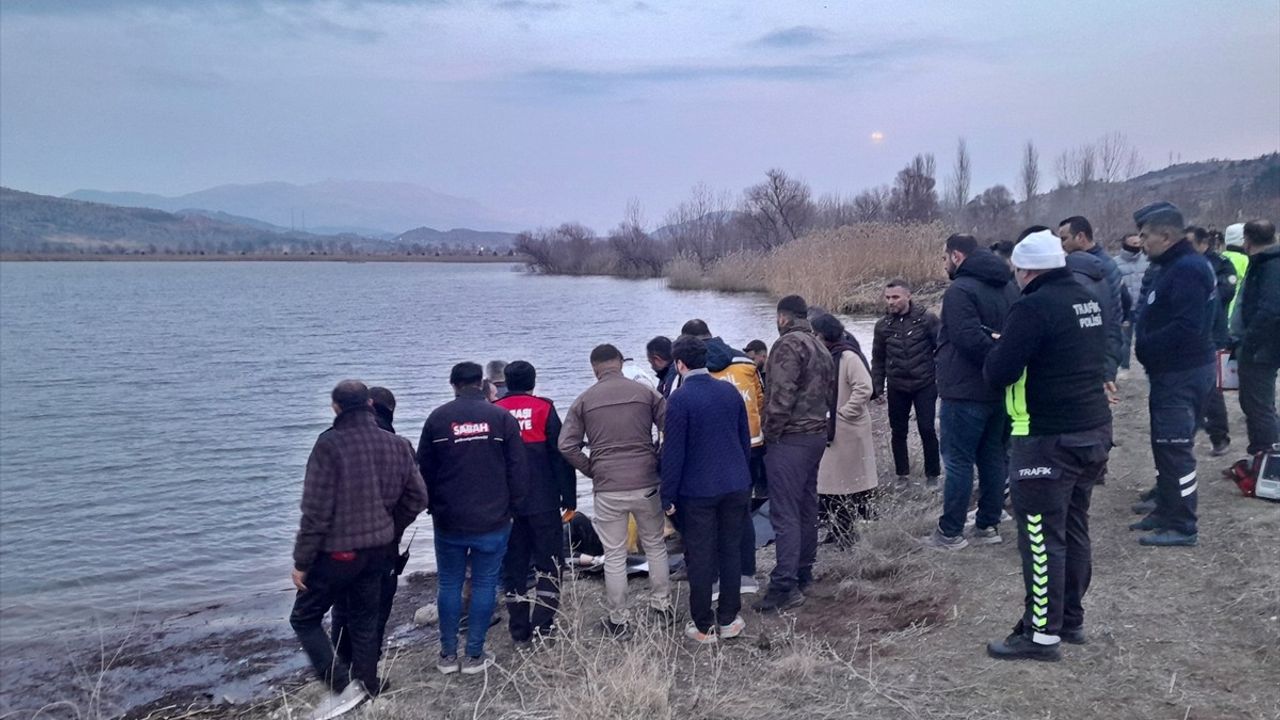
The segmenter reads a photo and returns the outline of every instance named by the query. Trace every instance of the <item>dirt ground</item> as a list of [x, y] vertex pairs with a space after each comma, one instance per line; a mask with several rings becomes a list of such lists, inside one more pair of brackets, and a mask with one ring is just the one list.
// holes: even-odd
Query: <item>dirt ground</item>
[[[1210, 459], [1206, 439], [1200, 438], [1200, 546], [1189, 549], [1142, 549], [1126, 526], [1135, 519], [1129, 507], [1153, 476], [1146, 430], [1145, 379], [1137, 369], [1121, 375], [1122, 402], [1115, 413], [1116, 440], [1108, 481], [1093, 494], [1094, 575], [1086, 606], [1087, 646], [1065, 646], [1061, 663], [1001, 662], [985, 657], [984, 643], [1007, 634], [1020, 613], [1022, 588], [1013, 527], [1004, 522], [1005, 543], [948, 553], [921, 549], [916, 540], [932, 529], [941, 497], [922, 490], [886, 494], [880, 520], [863, 525], [862, 539], [852, 551], [823, 548], [810, 600], [790, 614], [765, 618], [747, 610], [748, 633], [743, 639], [697, 648], [679, 635], [687, 612], [686, 584], [678, 584], [681, 619], [673, 629], [645, 621], [629, 640], [604, 639], [598, 631], [601, 582], [587, 577], [566, 583], [563, 639], [552, 647], [529, 654], [515, 653], [502, 626], [489, 631], [490, 648], [499, 664], [482, 677], [439, 676], [433, 666], [438, 646], [434, 629], [405, 626], [414, 609], [433, 602], [434, 584], [421, 576], [403, 584], [392, 625], [398, 627], [384, 670], [392, 685], [382, 697], [351, 715], [356, 718], [622, 719], [951, 718], [1040, 720], [1104, 718], [1167, 720], [1276, 719], [1280, 711], [1280, 504], [1241, 497], [1233, 484], [1218, 477], [1231, 458]], [[177, 697], [134, 713], [135, 717], [187, 717], [300, 718], [320, 695], [319, 687], [295, 673], [256, 705], [229, 707], [194, 706]], [[890, 466], [882, 408], [876, 408], [881, 472]], [[1231, 407], [1237, 449], [1245, 433], [1238, 407]], [[772, 565], [772, 547], [760, 551], [762, 578]], [[636, 598], [644, 595], [645, 580], [631, 581]]]

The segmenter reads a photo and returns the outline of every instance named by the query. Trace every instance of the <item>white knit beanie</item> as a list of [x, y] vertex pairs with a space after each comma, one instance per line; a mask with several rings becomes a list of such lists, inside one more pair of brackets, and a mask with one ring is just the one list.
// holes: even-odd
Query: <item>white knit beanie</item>
[[1060, 239], [1049, 230], [1044, 230], [1029, 235], [1014, 246], [1011, 260], [1014, 267], [1023, 270], [1047, 270], [1065, 267], [1066, 258]]
[[1237, 223], [1228, 226], [1225, 231], [1224, 236], [1225, 245], [1229, 247], [1244, 247], [1244, 223]]

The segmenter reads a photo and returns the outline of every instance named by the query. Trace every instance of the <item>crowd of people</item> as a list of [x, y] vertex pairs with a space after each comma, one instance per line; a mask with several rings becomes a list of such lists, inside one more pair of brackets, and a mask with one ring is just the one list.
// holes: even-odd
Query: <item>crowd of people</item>
[[[399, 550], [405, 530], [424, 509], [432, 516], [438, 586], [441, 673], [483, 673], [494, 661], [484, 646], [501, 586], [514, 644], [529, 651], [554, 638], [566, 555], [565, 526], [576, 512], [578, 474], [590, 482], [605, 583], [603, 633], [625, 637], [636, 617], [628, 602], [628, 546], [643, 552], [648, 574], [647, 611], [657, 623], [675, 623], [667, 537], [678, 531], [689, 585], [688, 640], [703, 645], [737, 638], [746, 630], [741, 595], [757, 593], [755, 513], [766, 498], [776, 560], [754, 611], [767, 614], [800, 607], [814, 575], [821, 526], [836, 548], [856, 544], [858, 523], [874, 519], [878, 476], [871, 422], [872, 404], [887, 404], [896, 487], [915, 486], [907, 440], [912, 412], [923, 452], [923, 489], [941, 489], [941, 514], [925, 546], [948, 551], [1002, 542], [1001, 522], [1014, 522], [1025, 585], [1023, 612], [1012, 634], [986, 648], [1001, 659], [1058, 660], [1062, 643], [1085, 643], [1083, 600], [1091, 579], [1088, 510], [1093, 487], [1104, 482], [1112, 437], [1112, 412], [1133, 351], [1147, 374], [1154, 484], [1135, 506], [1144, 547], [1194, 546], [1198, 536], [1195, 434], [1204, 427], [1218, 457], [1230, 448], [1225, 401], [1214, 375], [1221, 354], [1239, 363], [1239, 402], [1246, 417], [1249, 454], [1269, 451], [1277, 441], [1275, 386], [1280, 356], [1280, 247], [1266, 220], [1230, 226], [1223, 235], [1186, 225], [1176, 206], [1157, 202], [1134, 213], [1137, 232], [1122, 238], [1118, 257], [1109, 257], [1083, 216], [1025, 229], [1017, 241], [983, 248], [972, 235], [952, 234], [943, 245], [949, 284], [938, 316], [914, 301], [907, 282], [892, 280], [884, 287], [885, 315], [875, 324], [870, 359], [837, 317], [793, 294], [777, 303], [778, 339], [734, 349], [698, 318], [685, 323], [676, 339], [656, 337], [645, 348], [649, 370], [634, 367], [615, 345], [601, 343], [588, 356], [596, 381], [570, 404], [562, 420], [554, 402], [537, 394], [537, 369], [527, 361], [456, 364], [449, 377], [456, 398], [431, 412], [415, 448], [393, 432], [395, 397], [387, 390], [345, 380], [332, 391], [333, 426], [319, 437], [307, 464], [292, 578], [298, 592], [291, 622], [316, 672], [333, 692], [315, 716], [335, 717], [383, 689], [377, 670], [383, 633], [405, 556]], [[322, 619], [332, 609], [331, 633], [324, 633]]]

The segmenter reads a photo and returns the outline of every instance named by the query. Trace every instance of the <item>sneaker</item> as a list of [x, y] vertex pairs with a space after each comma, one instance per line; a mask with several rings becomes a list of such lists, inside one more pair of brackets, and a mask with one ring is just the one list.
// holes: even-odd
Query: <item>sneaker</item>
[[331, 720], [349, 712], [371, 698], [361, 682], [353, 679], [341, 693], [332, 693], [319, 703], [308, 717], [309, 720]]
[[962, 534], [954, 537], [950, 537], [943, 534], [940, 529], [936, 529], [933, 534], [922, 541], [926, 547], [941, 550], [958, 550], [966, 548], [969, 544]]
[[911, 478], [907, 475], [897, 475], [897, 486], [904, 489], [910, 487], [911, 483]]
[[1229, 451], [1231, 443], [1229, 439], [1225, 439], [1227, 440], [1215, 441], [1212, 444], [1211, 456], [1216, 457], [1221, 457], [1226, 455]]
[[1061, 660], [1060, 642], [1050, 645], [1036, 643], [1021, 633], [1013, 633], [1003, 641], [994, 641], [987, 644], [987, 652], [990, 657], [1003, 660], [1014, 660], [1027, 659], [1040, 661], [1055, 662]]
[[1156, 510], [1157, 504], [1154, 499], [1149, 499], [1147, 500], [1142, 500], [1130, 507], [1134, 515], [1148, 515]]
[[798, 607], [804, 603], [806, 598], [800, 590], [795, 588], [784, 591], [776, 591], [771, 587], [763, 599], [753, 605], [754, 610], [761, 613], [774, 612], [780, 612]]
[[629, 624], [625, 622], [621, 623], [616, 623], [606, 616], [602, 621], [602, 625], [606, 635], [615, 638], [622, 638], [629, 634]]
[[925, 482], [925, 487], [930, 490], [937, 490], [940, 485], [940, 476], [927, 476]]
[[483, 652], [480, 656], [474, 657], [469, 656], [462, 659], [461, 668], [461, 674], [468, 675], [478, 674], [486, 671], [494, 662], [492, 656]]
[[754, 576], [747, 576], [743, 575], [741, 579], [740, 594], [755, 594], [759, 592], [759, 585]]
[[1176, 547], [1181, 546], [1192, 547], [1198, 544], [1198, 533], [1187, 534], [1171, 529], [1162, 529], [1139, 539], [1139, 544], [1144, 546], [1167, 547]]
[[1075, 628], [1064, 628], [1059, 631], [1059, 636], [1063, 642], [1075, 645], [1083, 645], [1087, 644], [1087, 639], [1083, 627]]
[[714, 644], [718, 641], [714, 626], [706, 632], [702, 632], [697, 628], [696, 624], [691, 621], [686, 624], [684, 633], [687, 638], [699, 644], [703, 645]]
[[441, 674], [448, 675], [459, 672], [460, 668], [460, 663], [457, 655], [445, 655], [441, 654], [437, 663], [437, 669]]
[[1146, 532], [1155, 531], [1160, 529], [1160, 525], [1154, 515], [1148, 515], [1138, 521], [1131, 524], [1127, 527], [1131, 531], [1142, 531]]
[[990, 545], [1002, 543], [1002, 539], [996, 527], [986, 528], [980, 528], [975, 526], [969, 531], [967, 540], [968, 544], [975, 545]]
[[733, 639], [742, 635], [746, 628], [745, 620], [739, 615], [735, 617], [734, 621], [728, 625], [720, 625], [718, 628], [718, 636], [722, 639]]

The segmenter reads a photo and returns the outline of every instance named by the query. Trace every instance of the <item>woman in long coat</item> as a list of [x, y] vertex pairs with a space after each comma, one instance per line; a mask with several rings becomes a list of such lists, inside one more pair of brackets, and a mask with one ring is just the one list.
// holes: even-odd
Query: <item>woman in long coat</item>
[[818, 490], [822, 514], [831, 531], [825, 542], [849, 545], [856, 541], [855, 521], [860, 518], [869, 520], [871, 512], [870, 501], [878, 482], [871, 418], [869, 412], [872, 390], [872, 382], [867, 362], [855, 338], [846, 332], [842, 323], [830, 314], [813, 320], [814, 331], [831, 352], [837, 368], [836, 385], [832, 390], [828, 437], [829, 442], [819, 469]]

